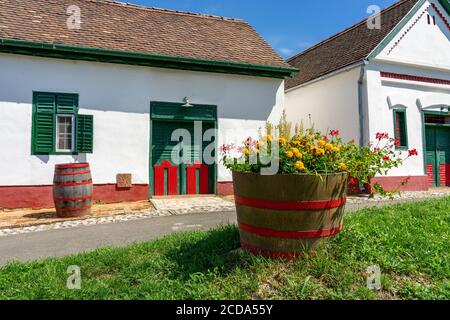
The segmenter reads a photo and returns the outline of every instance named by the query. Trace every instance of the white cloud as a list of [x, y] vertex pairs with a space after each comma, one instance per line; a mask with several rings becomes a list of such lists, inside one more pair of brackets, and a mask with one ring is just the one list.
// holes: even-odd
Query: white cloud
[[294, 51], [292, 49], [286, 48], [279, 48], [279, 52], [284, 55], [289, 55], [293, 54]]

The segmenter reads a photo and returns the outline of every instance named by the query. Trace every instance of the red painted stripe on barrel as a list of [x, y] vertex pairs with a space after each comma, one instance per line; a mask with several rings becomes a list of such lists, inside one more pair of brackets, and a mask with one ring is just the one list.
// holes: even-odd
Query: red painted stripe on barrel
[[241, 205], [258, 208], [288, 211], [303, 210], [307, 211], [329, 209], [341, 207], [345, 205], [346, 199], [342, 199], [319, 201], [281, 201], [265, 200], [253, 199], [240, 196], [235, 196], [235, 200], [236, 204]]
[[55, 198], [54, 200], [57, 202], [75, 201], [81, 201], [91, 199], [93, 198], [92, 195], [90, 196], [83, 197], [77, 198]]
[[264, 256], [272, 259], [276, 259], [293, 260], [299, 257], [302, 254], [293, 252], [292, 253], [288, 252], [281, 252], [273, 251], [265, 249], [257, 248], [243, 242], [241, 242], [241, 247], [245, 250], [253, 254], [260, 254]]
[[91, 208], [91, 206], [85, 206], [87, 207], [75, 208], [57, 208], [58, 211], [65, 212], [71, 212], [87, 210]]
[[53, 185], [58, 186], [74, 186], [85, 185], [92, 184], [92, 180], [88, 180], [88, 181], [79, 182], [67, 183], [56, 183]]
[[63, 176], [78, 175], [89, 174], [90, 172], [90, 170], [85, 170], [87, 171], [71, 172], [56, 172], [55, 175], [58, 176]]
[[55, 168], [60, 169], [78, 168], [90, 167], [88, 163], [76, 163], [74, 164], [66, 164], [56, 165]]
[[319, 230], [301, 231], [282, 231], [263, 228], [253, 226], [238, 222], [239, 226], [242, 230], [246, 232], [255, 234], [266, 237], [276, 238], [295, 239], [318, 238], [329, 237], [338, 234], [342, 230], [343, 226], [335, 228]]

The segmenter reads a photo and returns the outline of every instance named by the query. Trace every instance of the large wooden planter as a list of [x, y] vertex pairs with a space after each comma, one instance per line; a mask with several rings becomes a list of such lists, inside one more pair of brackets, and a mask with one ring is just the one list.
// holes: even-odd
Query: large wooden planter
[[302, 174], [296, 175], [284, 175], [264, 176], [257, 174], [233, 172], [236, 207], [242, 247], [253, 254], [260, 254], [273, 258], [294, 259], [306, 251], [311, 251], [315, 249], [321, 239], [339, 234], [343, 227], [343, 219], [346, 200], [348, 175], [344, 173], [319, 176]]

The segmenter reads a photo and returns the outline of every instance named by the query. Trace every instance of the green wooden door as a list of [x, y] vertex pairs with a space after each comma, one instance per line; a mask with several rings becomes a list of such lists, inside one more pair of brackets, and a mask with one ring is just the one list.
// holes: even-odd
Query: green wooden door
[[445, 186], [450, 184], [449, 174], [450, 162], [450, 128], [446, 127], [432, 126], [427, 126], [426, 131], [426, 162], [428, 174], [429, 174], [433, 181], [433, 186]]
[[[216, 128], [216, 106], [195, 106], [189, 109], [183, 108], [180, 104], [152, 102], [151, 119], [151, 157], [150, 166], [151, 196], [169, 195], [200, 194], [215, 194], [216, 177], [217, 165], [206, 165], [203, 156], [204, 150], [212, 141], [204, 141], [203, 136], [207, 130]], [[172, 141], [172, 134], [179, 128], [190, 134], [190, 148], [185, 149], [178, 154], [184, 161], [180, 164], [173, 161], [173, 152], [182, 140]], [[195, 141], [195, 124], [202, 126], [200, 143]]]
[[436, 155], [439, 166], [439, 171], [438, 180], [440, 186], [450, 186], [450, 127], [436, 127]]
[[431, 179], [433, 186], [438, 186], [438, 174], [439, 170], [437, 170], [438, 166], [436, 150], [436, 127], [426, 127], [426, 160], [427, 170], [428, 174]]

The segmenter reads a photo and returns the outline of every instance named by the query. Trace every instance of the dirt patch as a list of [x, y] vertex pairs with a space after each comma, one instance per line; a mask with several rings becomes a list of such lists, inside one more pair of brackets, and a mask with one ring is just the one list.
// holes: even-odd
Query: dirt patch
[[112, 204], [97, 204], [92, 207], [91, 214], [88, 216], [80, 218], [64, 219], [58, 218], [54, 209], [43, 209], [37, 210], [29, 209], [7, 210], [0, 210], [0, 229], [19, 228], [28, 227], [37, 225], [48, 224], [67, 221], [81, 220], [98, 217], [112, 216], [135, 213], [143, 211], [154, 211], [155, 209], [149, 201], [141, 201], [137, 202], [128, 202]]

